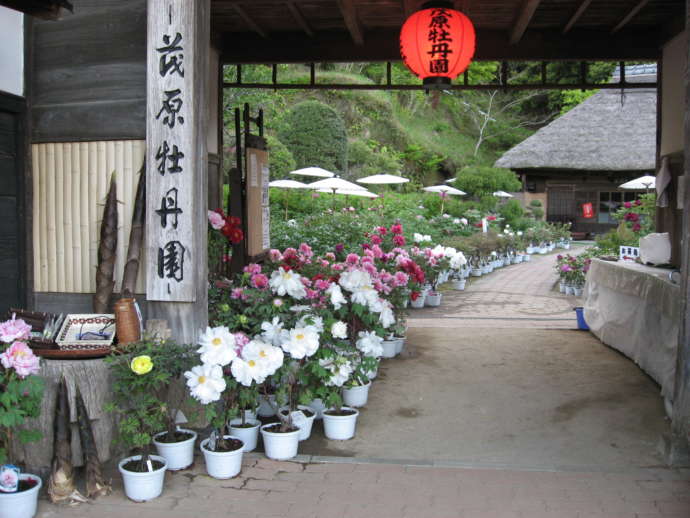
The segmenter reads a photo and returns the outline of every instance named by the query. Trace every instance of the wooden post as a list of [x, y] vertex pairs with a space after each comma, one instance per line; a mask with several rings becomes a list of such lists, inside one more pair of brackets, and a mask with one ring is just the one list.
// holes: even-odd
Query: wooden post
[[[667, 445], [667, 458], [671, 465], [687, 465], [690, 461], [689, 435], [690, 431], [690, 280], [690, 240], [686, 238], [690, 233], [690, 204], [685, 203], [683, 208], [682, 225], [684, 239], [682, 244], [681, 279], [681, 310], [678, 348], [670, 444]], [[690, 178], [690, 72], [686, 66], [685, 73], [686, 101], [685, 106], [684, 129], [684, 167], [686, 178]], [[685, 182], [685, 200], [690, 200], [690, 182]], [[690, 0], [686, 4], [686, 22], [690, 22]], [[690, 63], [690, 45], [686, 52]]]
[[149, 173], [147, 177], [147, 295], [150, 318], [167, 319], [174, 339], [182, 343], [194, 343], [200, 330], [207, 325], [207, 142], [207, 84], [210, 38], [210, 0], [147, 0], [147, 160]]

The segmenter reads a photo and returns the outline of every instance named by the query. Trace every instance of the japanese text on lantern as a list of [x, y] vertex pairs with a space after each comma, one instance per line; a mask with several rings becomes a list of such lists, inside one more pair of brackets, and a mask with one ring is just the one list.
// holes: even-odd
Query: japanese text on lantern
[[432, 10], [431, 16], [429, 24], [428, 40], [431, 45], [431, 49], [427, 52], [430, 56], [429, 65], [429, 72], [433, 74], [438, 74], [447, 73], [449, 69], [449, 55], [453, 53], [451, 46], [453, 39], [450, 32], [449, 18], [452, 16], [450, 12], [443, 8], [437, 8]]

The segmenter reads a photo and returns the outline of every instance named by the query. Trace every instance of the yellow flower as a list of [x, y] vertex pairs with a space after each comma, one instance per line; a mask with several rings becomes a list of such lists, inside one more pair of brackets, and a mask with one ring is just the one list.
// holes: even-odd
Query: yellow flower
[[132, 359], [130, 366], [131, 370], [138, 375], [142, 375], [147, 373], [151, 371], [153, 367], [153, 363], [149, 355], [142, 355], [136, 357]]

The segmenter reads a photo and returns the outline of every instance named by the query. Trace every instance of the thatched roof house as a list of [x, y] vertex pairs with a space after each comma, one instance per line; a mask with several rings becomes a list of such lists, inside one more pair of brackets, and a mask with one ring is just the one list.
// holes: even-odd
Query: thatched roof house
[[[513, 169], [522, 177], [525, 202], [537, 197], [545, 205], [548, 219], [552, 221], [571, 221], [576, 230], [589, 233], [604, 231], [613, 224], [611, 215], [622, 202], [632, 198], [637, 194], [619, 190], [618, 186], [626, 180], [654, 172], [656, 157], [656, 126], [657, 92], [655, 87], [649, 89], [601, 90], [508, 151], [496, 162], [495, 166]], [[626, 80], [632, 82], [654, 82], [656, 78], [656, 65], [626, 66]], [[593, 203], [594, 218], [584, 218], [581, 210], [584, 203]], [[618, 81], [618, 69], [612, 80]]]

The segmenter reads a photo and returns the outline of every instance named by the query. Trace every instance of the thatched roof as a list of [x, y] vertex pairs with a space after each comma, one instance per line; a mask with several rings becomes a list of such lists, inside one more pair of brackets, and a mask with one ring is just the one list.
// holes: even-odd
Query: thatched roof
[[[568, 112], [558, 118], [507, 152], [494, 164], [498, 167], [514, 169], [551, 169], [597, 171], [650, 171], [655, 169], [656, 137], [656, 106], [657, 96], [655, 88], [634, 90], [601, 90]], [[647, 74], [632, 78], [626, 66], [626, 80], [647, 81], [654, 77]]]

